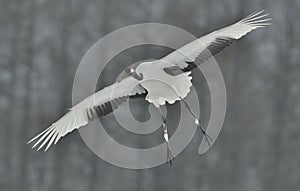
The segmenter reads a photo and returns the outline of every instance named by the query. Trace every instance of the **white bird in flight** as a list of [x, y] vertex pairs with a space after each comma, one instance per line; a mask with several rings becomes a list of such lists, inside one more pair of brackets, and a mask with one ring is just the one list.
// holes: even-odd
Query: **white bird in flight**
[[[272, 19], [267, 18], [268, 14], [264, 14], [262, 10], [251, 14], [238, 22], [222, 29], [215, 31], [193, 41], [172, 52], [161, 59], [153, 61], [140, 63], [136, 68], [128, 68], [124, 71], [127, 75], [124, 79], [105, 88], [86, 98], [76, 105], [71, 108], [70, 111], [63, 116], [49, 127], [28, 142], [29, 143], [36, 141], [32, 148], [39, 146], [37, 151], [44, 147], [46, 152], [52, 144], [56, 144], [60, 138], [64, 136], [68, 133], [85, 125], [90, 121], [110, 113], [129, 98], [133, 98], [137, 96], [144, 96], [147, 101], [153, 104], [158, 108], [167, 103], [172, 104], [177, 100], [183, 101], [185, 105], [195, 120], [195, 124], [200, 127], [202, 132], [205, 136], [208, 143], [212, 140], [205, 132], [200, 123], [198, 118], [193, 112], [186, 101], [184, 99], [188, 94], [192, 85], [192, 81], [191, 72], [201, 64], [211, 58], [233, 42], [255, 29], [264, 27], [271, 24], [268, 22]], [[163, 114], [163, 123], [164, 137], [167, 144], [167, 161], [174, 159], [169, 147], [169, 141], [166, 123], [166, 119]]]

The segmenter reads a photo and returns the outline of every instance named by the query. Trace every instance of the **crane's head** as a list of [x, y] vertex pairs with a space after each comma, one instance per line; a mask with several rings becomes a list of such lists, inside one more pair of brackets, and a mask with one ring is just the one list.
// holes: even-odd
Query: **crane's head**
[[126, 74], [131, 75], [132, 75], [136, 72], [134, 68], [130, 67], [129, 67], [125, 69]]
[[129, 76], [130, 76], [138, 80], [142, 80], [143, 79], [143, 75], [140, 73], [141, 74], [137, 74], [135, 69], [131, 67], [129, 67], [125, 69], [125, 73]]

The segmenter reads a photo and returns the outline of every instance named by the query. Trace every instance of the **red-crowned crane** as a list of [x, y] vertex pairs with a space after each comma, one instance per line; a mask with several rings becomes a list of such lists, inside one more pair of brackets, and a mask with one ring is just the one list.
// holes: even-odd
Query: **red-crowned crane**
[[[86, 98], [76, 105], [67, 113], [49, 127], [32, 139], [28, 143], [36, 141], [32, 148], [36, 148], [39, 144], [38, 150], [45, 146], [45, 152], [53, 144], [57, 143], [59, 139], [68, 133], [85, 125], [90, 121], [110, 113], [127, 99], [138, 95], [143, 95], [147, 101], [153, 104], [158, 108], [167, 103], [172, 104], [176, 101], [183, 101], [185, 105], [193, 117], [197, 126], [200, 127], [208, 142], [212, 140], [202, 127], [197, 116], [193, 112], [186, 101], [184, 99], [190, 91], [191, 83], [192, 78], [190, 74], [199, 65], [218, 53], [233, 42], [255, 29], [264, 27], [270, 24], [270, 18], [266, 18], [269, 14], [265, 14], [261, 11], [252, 14], [234, 24], [206, 35], [198, 39], [187, 44], [175, 51], [158, 60], [140, 63], [136, 68], [128, 68], [124, 71], [127, 75], [124, 79], [105, 88]], [[168, 143], [168, 132], [164, 115], [162, 113], [163, 121], [164, 138], [167, 144], [167, 155], [169, 159], [173, 159]]]

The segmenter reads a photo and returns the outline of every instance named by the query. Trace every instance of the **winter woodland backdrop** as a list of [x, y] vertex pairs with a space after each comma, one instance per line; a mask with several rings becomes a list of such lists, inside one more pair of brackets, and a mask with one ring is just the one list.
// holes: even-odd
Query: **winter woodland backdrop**
[[[210, 191], [229, 191], [298, 190], [300, 185], [300, 65], [298, 57], [300, 53], [300, 24], [298, 20], [300, 16], [300, 0], [249, 0], [129, 0], [125, 1], [105, 0], [0, 0], [0, 136], [0, 191], [30, 191], [63, 190], [82, 191], [131, 190]], [[201, 138], [199, 131], [184, 152], [177, 157], [172, 168], [166, 165], [146, 170], [131, 170], [115, 167], [97, 158], [86, 146], [76, 131], [63, 139], [46, 153], [33, 151], [26, 143], [31, 137], [45, 128], [70, 108], [72, 97], [72, 84], [76, 69], [85, 52], [100, 38], [119, 28], [137, 23], [154, 22], [169, 24], [182, 28], [197, 36], [201, 36], [213, 30], [226, 26], [250, 13], [264, 8], [273, 17], [273, 25], [263, 30], [256, 31], [225, 50], [216, 57], [224, 76], [228, 95], [228, 103], [226, 119], [219, 137], [212, 149], [205, 156], [198, 156], [197, 151]], [[99, 81], [99, 89], [112, 83], [117, 75], [113, 73], [114, 68], [131, 64], [134, 57], [145, 58], [162, 56], [165, 50], [152, 46], [146, 46], [142, 48], [134, 48], [114, 59], [113, 67], [106, 67], [106, 72]], [[110, 131], [120, 142], [130, 145], [154, 145], [163, 141], [161, 132], [153, 135], [153, 139], [134, 135], [119, 129], [115, 121], [107, 116], [111, 123]], [[200, 99], [205, 112], [201, 117], [205, 124], [209, 115], [209, 97], [203, 95]], [[194, 77], [200, 79], [196, 84], [206, 92], [207, 86], [200, 72]], [[136, 107], [135, 113], [140, 113], [138, 117], [143, 120], [146, 113], [142, 107]]]

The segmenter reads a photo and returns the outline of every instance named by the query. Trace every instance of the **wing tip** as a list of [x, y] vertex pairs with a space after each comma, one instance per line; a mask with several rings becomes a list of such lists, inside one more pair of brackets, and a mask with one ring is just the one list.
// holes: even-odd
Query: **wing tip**
[[[55, 139], [57, 139], [55, 143], [55, 145], [58, 140], [59, 135], [53, 127], [51, 126], [27, 142], [27, 144], [29, 144], [35, 141], [36, 141], [32, 147], [30, 148], [35, 149], [38, 151], [40, 150], [47, 145], [47, 146], [44, 151], [45, 152], [49, 149], [51, 145], [53, 145], [54, 138]], [[39, 147], [36, 149], [36, 148], [39, 144]]]
[[258, 11], [254, 12], [246, 17], [240, 21], [241, 23], [249, 25], [255, 27], [259, 28], [264, 27], [271, 25], [272, 25], [272, 23], [268, 21], [272, 21], [272, 18], [268, 17], [269, 15], [269, 13], [265, 13], [265, 10], [260, 10], [262, 11]]

